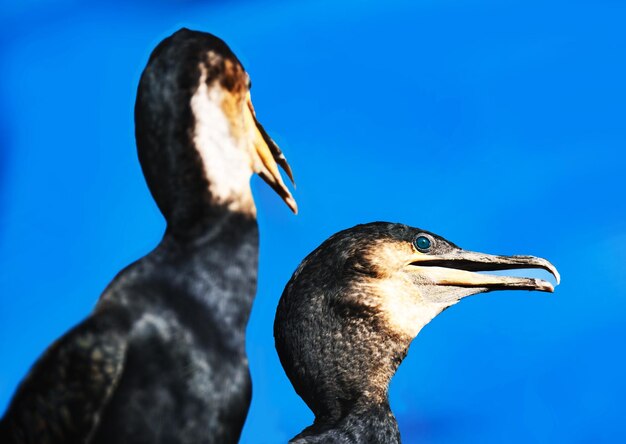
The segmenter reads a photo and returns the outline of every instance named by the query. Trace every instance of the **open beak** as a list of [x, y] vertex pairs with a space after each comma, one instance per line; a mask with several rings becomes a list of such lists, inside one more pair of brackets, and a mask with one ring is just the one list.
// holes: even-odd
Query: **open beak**
[[252, 137], [253, 143], [253, 153], [256, 157], [253, 163], [253, 169], [263, 180], [271, 186], [296, 215], [298, 211], [296, 201], [282, 179], [278, 166], [279, 164], [286, 173], [295, 187], [292, 171], [285, 157], [278, 146], [267, 133], [261, 124], [257, 121], [254, 108], [248, 92], [247, 101], [247, 107], [253, 124], [251, 130], [253, 133]]
[[417, 267], [424, 267], [423, 274], [433, 281], [435, 285], [465, 287], [476, 287], [483, 288], [487, 291], [508, 289], [531, 290], [554, 292], [554, 286], [549, 282], [541, 279], [504, 276], [477, 273], [487, 271], [521, 269], [544, 269], [553, 275], [558, 286], [560, 282], [560, 276], [556, 268], [545, 259], [532, 256], [498, 256], [462, 250], [458, 249], [448, 254], [438, 255], [419, 254], [410, 265]]

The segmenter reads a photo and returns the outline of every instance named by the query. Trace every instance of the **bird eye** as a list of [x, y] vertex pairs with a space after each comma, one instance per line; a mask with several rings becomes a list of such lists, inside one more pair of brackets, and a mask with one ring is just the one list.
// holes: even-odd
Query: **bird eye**
[[431, 243], [430, 239], [425, 236], [418, 236], [415, 240], [414, 244], [419, 251], [423, 252], [427, 252], [429, 251], [431, 247]]

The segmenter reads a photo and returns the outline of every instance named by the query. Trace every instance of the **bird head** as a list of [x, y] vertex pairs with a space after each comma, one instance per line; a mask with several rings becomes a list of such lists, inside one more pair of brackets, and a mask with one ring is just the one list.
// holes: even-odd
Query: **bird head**
[[467, 251], [435, 234], [405, 225], [388, 223], [372, 223], [357, 226], [333, 235], [302, 261], [284, 290], [277, 311], [274, 329], [277, 350], [283, 366], [295, 389], [314, 412], [318, 421], [340, 417], [360, 403], [387, 402], [387, 391], [390, 380], [407, 353], [408, 347], [420, 330], [438, 314], [467, 296], [497, 290], [533, 290], [553, 292], [553, 284], [541, 279], [484, 274], [480, 272], [511, 269], [544, 269], [553, 275], [558, 283], [560, 279], [556, 268], [546, 260], [531, 256], [499, 256]]
[[220, 39], [207, 33], [182, 29], [161, 42], [152, 53], [140, 80], [135, 108], [136, 136], [139, 157], [149, 188], [169, 224], [182, 225], [209, 212], [223, 209], [255, 215], [255, 208], [250, 189], [250, 178], [253, 173], [259, 174], [280, 196], [293, 212], [297, 212], [296, 202], [280, 176], [279, 164], [293, 181], [292, 172], [282, 152], [266, 132], [257, 119], [250, 95], [250, 77], [229, 47]]

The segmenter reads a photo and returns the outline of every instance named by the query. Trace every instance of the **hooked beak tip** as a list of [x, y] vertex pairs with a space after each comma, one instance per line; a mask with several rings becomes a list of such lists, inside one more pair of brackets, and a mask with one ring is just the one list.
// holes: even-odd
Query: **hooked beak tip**
[[258, 160], [254, 163], [256, 172], [281, 197], [294, 214], [298, 213], [297, 204], [291, 193], [283, 181], [278, 166], [282, 167], [285, 172], [295, 187], [292, 170], [283, 153], [267, 133], [263, 127], [256, 118], [255, 111], [248, 96], [248, 109], [250, 113], [251, 121], [250, 125], [251, 129], [254, 133], [253, 137], [254, 153]]

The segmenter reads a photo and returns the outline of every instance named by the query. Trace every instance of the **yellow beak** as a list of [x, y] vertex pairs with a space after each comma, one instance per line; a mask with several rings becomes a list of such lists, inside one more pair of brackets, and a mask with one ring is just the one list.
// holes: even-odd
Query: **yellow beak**
[[491, 290], [508, 289], [535, 290], [547, 292], [554, 292], [554, 287], [551, 283], [541, 279], [483, 274], [477, 273], [487, 271], [521, 269], [544, 269], [554, 276], [557, 286], [560, 282], [560, 276], [556, 268], [545, 259], [531, 256], [500, 256], [460, 250], [443, 255], [436, 255], [416, 254], [410, 265], [415, 271], [424, 273], [435, 285], [467, 287], [481, 287]]
[[253, 154], [256, 158], [254, 159], [253, 166], [254, 171], [267, 183], [271, 186], [296, 215], [298, 211], [297, 204], [291, 193], [283, 181], [278, 166], [279, 164], [286, 173], [295, 187], [292, 171], [285, 157], [278, 146], [270, 137], [256, 118], [255, 111], [248, 92], [247, 101], [247, 107], [253, 124], [251, 130], [253, 134], [252, 138], [253, 142]]

